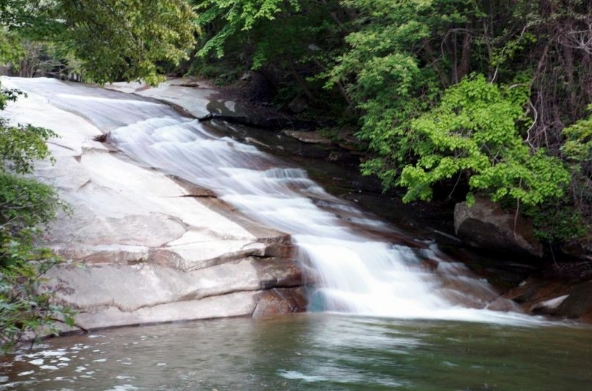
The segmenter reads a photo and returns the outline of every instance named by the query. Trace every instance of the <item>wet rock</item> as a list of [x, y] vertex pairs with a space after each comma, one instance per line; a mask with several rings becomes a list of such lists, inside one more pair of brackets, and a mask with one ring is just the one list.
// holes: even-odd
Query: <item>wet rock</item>
[[194, 184], [179, 177], [175, 175], [167, 175], [186, 190], [187, 194], [182, 196], [189, 197], [217, 198], [217, 195], [213, 191]]
[[270, 259], [263, 259], [260, 261], [253, 264], [257, 271], [260, 281], [260, 285], [261, 289], [286, 288], [298, 287], [304, 285], [303, 276], [303, 272], [300, 265], [297, 261], [280, 258], [274, 258]]
[[543, 247], [534, 236], [532, 224], [519, 216], [505, 211], [497, 204], [485, 198], [477, 197], [474, 205], [469, 207], [466, 202], [459, 203], [455, 206], [454, 215], [455, 232], [457, 236], [471, 246], [506, 252], [513, 252], [541, 257], [543, 253]]
[[347, 150], [355, 152], [364, 151], [367, 149], [367, 144], [360, 140], [355, 136], [358, 130], [357, 128], [351, 128], [345, 127], [340, 129], [337, 135], [337, 142], [340, 147]]
[[502, 297], [498, 297], [487, 305], [486, 307], [488, 310], [506, 312], [523, 312], [523, 309], [516, 303], [510, 300], [506, 299]]
[[284, 117], [279, 116], [275, 117], [264, 116], [253, 114], [240, 116], [232, 115], [231, 116], [214, 113], [210, 113], [202, 117], [198, 117], [198, 121], [202, 123], [214, 121], [224, 121], [231, 124], [236, 124], [243, 125], [255, 128], [270, 130], [280, 130], [285, 128], [290, 129], [298, 129], [312, 131], [321, 127], [320, 123], [314, 121], [302, 120], [296, 118]]
[[439, 261], [431, 259], [422, 259], [420, 262], [420, 266], [423, 270], [431, 272], [433, 272], [437, 270], [439, 263]]
[[570, 296], [568, 295], [564, 295], [558, 297], [537, 303], [531, 307], [530, 311], [534, 314], [553, 315], [557, 314], [557, 310], [560, 305]]
[[309, 131], [300, 131], [284, 130], [283, 133], [290, 137], [294, 138], [302, 142], [310, 144], [314, 144], [331, 145], [332, 143], [331, 139], [326, 138], [319, 133], [321, 132]]
[[433, 272], [439, 276], [439, 284], [435, 288], [441, 296], [445, 298], [452, 304], [472, 308], [484, 308], [501, 294], [484, 281], [480, 279], [469, 269], [463, 264], [459, 262], [451, 262], [443, 259], [435, 263], [436, 268]]
[[592, 320], [592, 281], [588, 281], [577, 285], [572, 288], [568, 296], [558, 305], [554, 314], [555, 315], [561, 316], [573, 319], [577, 319]]
[[569, 286], [558, 281], [546, 281], [531, 277], [523, 282], [517, 287], [507, 292], [503, 295], [504, 298], [512, 300], [518, 303], [524, 307], [526, 311], [529, 311], [538, 303], [550, 300], [564, 295], [569, 292]]
[[197, 81], [193, 81], [189, 80], [191, 81], [187, 81], [174, 84], [170, 84], [173, 86], [183, 87], [194, 88], [199, 88], [200, 86], [200, 85]]
[[[151, 87], [140, 83], [134, 82], [129, 83], [125, 82], [119, 82], [106, 85], [106, 88], [111, 89], [125, 93], [134, 93], [143, 96], [165, 101], [174, 106], [184, 108], [194, 116], [199, 117], [203, 116], [209, 113], [208, 106], [212, 101], [211, 97], [218, 92], [202, 81], [199, 82], [200, 86], [197, 88], [180, 88], [175, 85], [195, 82], [190, 79], [173, 79], [161, 83], [156, 87]], [[223, 113], [230, 114], [234, 112], [233, 108], [235, 104], [229, 104], [230, 108], [226, 105], [222, 104]]]
[[115, 306], [106, 306], [79, 312], [76, 317], [77, 324], [90, 330], [111, 327], [128, 326], [180, 321], [197, 320], [227, 317], [250, 316], [256, 307], [258, 292], [254, 291], [237, 292], [219, 296], [208, 297], [200, 299], [161, 303], [157, 305], [138, 308], [134, 311], [127, 311]]
[[261, 318], [287, 314], [291, 313], [302, 312], [306, 311], [306, 300], [302, 288], [294, 288], [290, 289], [274, 289], [261, 293], [258, 297], [258, 303], [252, 315], [255, 318]]
[[106, 142], [109, 135], [109, 133], [106, 133], [98, 135], [94, 137], [93, 136], [93, 141], [99, 142], [103, 143]]
[[443, 289], [438, 291], [439, 295], [455, 305], [459, 305], [463, 307], [468, 308], [481, 309], [485, 307], [486, 303], [476, 297], [469, 295], [464, 294], [460, 291], [453, 289]]
[[520, 286], [513, 289], [506, 293], [503, 297], [512, 300], [522, 307], [525, 312], [538, 315], [546, 315], [556, 317], [574, 319], [586, 322], [592, 322], [592, 281], [550, 281], [532, 277], [523, 282]]
[[460, 277], [456, 278], [449, 278], [443, 281], [442, 288], [438, 291], [452, 303], [472, 308], [484, 308], [491, 302], [497, 298], [499, 294], [487, 285], [472, 277]]

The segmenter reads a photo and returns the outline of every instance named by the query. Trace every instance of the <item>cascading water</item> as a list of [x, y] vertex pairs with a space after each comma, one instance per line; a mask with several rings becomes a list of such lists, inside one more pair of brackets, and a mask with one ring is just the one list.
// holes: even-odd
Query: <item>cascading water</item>
[[[475, 306], [485, 307], [485, 303], [476, 304], [480, 292], [491, 298], [496, 296], [488, 285], [469, 276], [461, 264], [443, 262], [434, 246], [415, 249], [391, 243], [386, 239], [392, 231], [389, 226], [362, 212], [352, 205], [329, 194], [308, 178], [306, 172], [259, 151], [255, 147], [237, 142], [230, 138], [217, 136], [195, 120], [181, 116], [167, 106], [128, 95], [82, 86], [73, 86], [49, 79], [10, 80], [18, 88], [51, 98], [51, 103], [86, 118], [105, 131], [110, 131], [110, 141], [141, 163], [175, 175], [216, 192], [221, 198], [262, 223], [291, 234], [303, 263], [310, 265], [318, 276], [318, 289], [311, 295], [311, 308], [326, 311], [405, 318], [439, 318], [469, 320], [514, 319], [519, 316], [465, 308], [456, 303], [470, 301]], [[440, 277], [419, 267], [420, 257], [440, 262]], [[466, 294], [455, 288], [459, 285], [473, 293], [478, 295]], [[447, 269], [453, 269], [453, 273], [443, 273]]]

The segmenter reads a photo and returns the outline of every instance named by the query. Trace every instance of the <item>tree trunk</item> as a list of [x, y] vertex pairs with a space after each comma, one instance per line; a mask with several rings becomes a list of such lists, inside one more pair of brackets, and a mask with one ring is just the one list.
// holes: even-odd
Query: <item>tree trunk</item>
[[[457, 74], [459, 80], [460, 80], [469, 73], [470, 69], [471, 61], [471, 44], [472, 38], [471, 34], [467, 31], [464, 35], [462, 46], [461, 58], [460, 63], [458, 67]], [[467, 30], [470, 28], [467, 26]]]

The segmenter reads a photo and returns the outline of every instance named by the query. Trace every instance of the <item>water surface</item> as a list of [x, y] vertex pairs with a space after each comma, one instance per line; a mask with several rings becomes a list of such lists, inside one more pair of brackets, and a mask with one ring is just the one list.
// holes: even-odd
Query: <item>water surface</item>
[[108, 330], [85, 336], [73, 336], [51, 340], [31, 351], [24, 351], [0, 364], [0, 390], [320, 390], [450, 390], [551, 391], [588, 390], [592, 384], [592, 333], [590, 328], [560, 324], [535, 327], [428, 320], [400, 320], [335, 316], [320, 314], [303, 314], [286, 318], [264, 320], [228, 319], [191, 323]]

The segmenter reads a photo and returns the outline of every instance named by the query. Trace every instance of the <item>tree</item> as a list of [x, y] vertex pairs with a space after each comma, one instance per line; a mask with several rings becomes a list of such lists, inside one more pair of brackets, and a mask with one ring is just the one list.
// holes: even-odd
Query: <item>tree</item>
[[247, 71], [257, 71], [271, 81], [279, 92], [279, 101], [286, 102], [299, 95], [305, 96], [309, 103], [326, 111], [328, 107], [327, 102], [340, 102], [339, 93], [345, 100], [349, 99], [340, 85], [336, 90], [323, 90], [323, 76], [333, 65], [344, 47], [343, 38], [347, 33], [348, 25], [352, 18], [337, 0], [321, 0], [289, 1], [267, 0], [262, 1], [244, 0], [226, 1], [193, 1], [199, 14], [197, 21], [200, 32], [193, 68], [195, 73], [216, 76], [224, 72], [228, 74], [224, 79], [233, 81]]
[[[588, 153], [589, 136], [587, 132], [586, 108], [592, 101], [589, 81], [592, 77], [592, 3], [584, 0], [409, 0], [280, 1], [276, 0], [196, 0], [201, 37], [197, 51], [207, 65], [229, 56], [240, 69], [272, 69], [282, 82], [294, 85], [313, 102], [323, 82], [327, 92], [340, 92], [343, 100], [329, 99], [361, 117], [358, 137], [368, 143], [368, 159], [361, 165], [364, 174], [380, 176], [385, 188], [402, 187], [406, 189], [405, 200], [430, 199], [435, 185], [458, 199], [479, 192], [508, 206], [523, 206], [520, 211], [532, 215], [557, 215], [558, 224], [574, 227], [573, 236], [591, 219], [590, 159], [581, 159], [582, 154]], [[539, 226], [548, 232], [553, 230], [546, 223]], [[568, 230], [564, 230], [559, 239], [569, 236]]]
[[[533, 206], [542, 204], [546, 200], [563, 197], [570, 178], [569, 172], [558, 158], [547, 155], [543, 149], [532, 150], [523, 141], [521, 127], [525, 129], [532, 125], [523, 110], [528, 99], [528, 89], [525, 85], [499, 86], [488, 82], [482, 75], [475, 75], [462, 81], [446, 90], [438, 106], [411, 122], [408, 131], [412, 140], [410, 148], [415, 158], [415, 164], [407, 164], [401, 171], [399, 182], [408, 189], [403, 200], [428, 199], [432, 197], [431, 186], [436, 183], [461, 176], [467, 177], [470, 190], [488, 194], [493, 201], [507, 201], [519, 205]], [[469, 194], [469, 201], [474, 197]]]
[[168, 61], [178, 65], [181, 60], [187, 59], [188, 52], [193, 46], [195, 28], [193, 24], [194, 14], [189, 5], [183, 0], [169, 0], [147, 1], [123, 0], [87, 1], [61, 0], [54, 11], [56, 18], [61, 18], [65, 20], [62, 36], [78, 58], [82, 60], [86, 72], [96, 81], [102, 83], [116, 79], [123, 79], [127, 80], [142, 79], [150, 83], [159, 82], [159, 62]]
[[162, 79], [159, 64], [166, 62], [177, 64], [186, 58], [194, 43], [195, 26], [193, 22], [196, 16], [186, 1], [180, 0], [139, 1], [131, 0], [78, 1], [68, 0], [42, 1], [26, 0], [0, 0], [0, 21], [9, 31], [18, 33], [21, 37], [29, 40], [58, 43], [65, 56], [69, 51], [80, 59], [87, 79], [101, 83], [120, 79], [129, 80], [142, 79], [153, 84]]
[[[572, 226], [571, 230], [554, 228], [542, 219], [537, 219], [547, 241], [562, 240], [580, 235], [591, 215], [589, 159], [576, 161], [566, 153], [588, 151], [583, 122], [562, 132], [565, 127], [584, 117], [586, 105], [592, 101], [587, 81], [592, 77], [592, 58], [589, 50], [591, 3], [583, 1], [504, 1], [488, 2], [468, 0], [398, 1], [348, 0], [342, 4], [357, 11], [359, 25], [345, 39], [349, 46], [330, 73], [329, 83], [342, 82], [361, 113], [361, 129], [358, 135], [369, 142], [371, 157], [362, 165], [363, 173], [378, 175], [386, 188], [401, 186], [407, 189], [403, 200], [431, 199], [434, 184], [445, 185], [452, 192], [479, 192], [507, 205], [526, 206], [521, 211], [535, 217], [557, 215], [557, 225]], [[563, 149], [566, 135], [570, 139]]]

